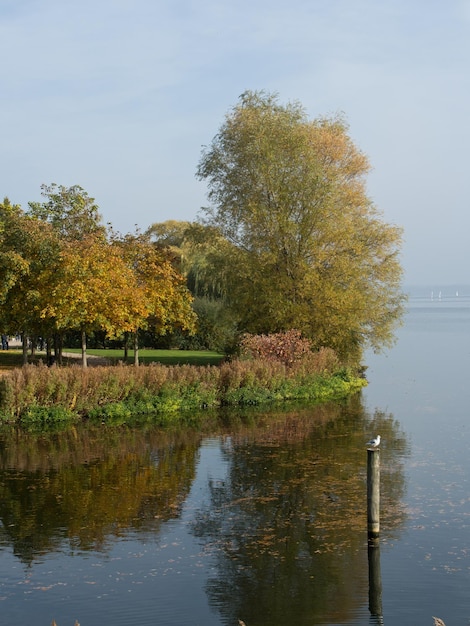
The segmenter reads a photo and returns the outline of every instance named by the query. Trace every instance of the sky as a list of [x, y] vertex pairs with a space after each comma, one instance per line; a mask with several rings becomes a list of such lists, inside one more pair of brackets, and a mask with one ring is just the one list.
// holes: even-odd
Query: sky
[[207, 186], [195, 177], [203, 146], [209, 144], [245, 90], [276, 92], [281, 103], [300, 102], [311, 119], [340, 112], [346, 116], [354, 143], [369, 156], [373, 168], [367, 180], [368, 193], [387, 222], [404, 228], [402, 259], [405, 284], [470, 283], [470, 214], [468, 197], [470, 126], [470, 0], [229, 0], [4, 0], [0, 0], [0, 193], [27, 210], [29, 201], [41, 201], [41, 184], [80, 185], [97, 203], [104, 220], [123, 234], [171, 219], [195, 221], [207, 202]]

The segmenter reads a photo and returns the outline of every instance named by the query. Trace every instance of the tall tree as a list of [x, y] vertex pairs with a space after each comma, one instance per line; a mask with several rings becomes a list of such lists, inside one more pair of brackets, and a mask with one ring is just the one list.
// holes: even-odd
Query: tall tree
[[[83, 244], [86, 248], [93, 237], [96, 250], [99, 238], [104, 246], [106, 245], [106, 228], [103, 224], [95, 199], [90, 197], [84, 189], [77, 184], [70, 187], [53, 183], [49, 185], [41, 185], [41, 192], [46, 201], [42, 202], [29, 202], [28, 216], [50, 226], [56, 234], [61, 244], [70, 252], [70, 246], [76, 242], [77, 252]], [[59, 318], [54, 315], [52, 319], [57, 331], [54, 341], [56, 345], [56, 357], [61, 361], [61, 342], [59, 338], [66, 329], [57, 322]], [[85, 339], [85, 330], [82, 330], [83, 363], [86, 364]], [[65, 256], [61, 264], [61, 271], [55, 276], [51, 276], [51, 281], [58, 280], [64, 269], [63, 263]], [[44, 310], [50, 311], [54, 309], [54, 302], [49, 301]], [[87, 264], [87, 270], [91, 272], [91, 267]], [[67, 285], [69, 294], [71, 285]], [[60, 285], [55, 287], [60, 291]], [[51, 287], [48, 293], [52, 293]], [[49, 319], [46, 315], [45, 319]]]
[[335, 348], [343, 358], [358, 360], [366, 346], [378, 349], [393, 342], [393, 331], [402, 314], [404, 297], [400, 287], [402, 269], [399, 260], [402, 229], [386, 223], [366, 193], [365, 177], [370, 168], [368, 159], [354, 144], [349, 135], [347, 124], [341, 116], [310, 120], [299, 103], [281, 105], [276, 95], [259, 92], [246, 92], [230, 112], [210, 145], [204, 149], [197, 171], [197, 178], [208, 181], [210, 206], [204, 209], [208, 223], [216, 228], [233, 245], [227, 248], [225, 271], [227, 278], [227, 294], [230, 305], [238, 314], [242, 328], [252, 332], [270, 332], [298, 328], [318, 346], [325, 345]]

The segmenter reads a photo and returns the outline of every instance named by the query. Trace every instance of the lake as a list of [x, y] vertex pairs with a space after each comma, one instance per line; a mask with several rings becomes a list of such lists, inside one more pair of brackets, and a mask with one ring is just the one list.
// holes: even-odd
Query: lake
[[[276, 626], [396, 624], [431, 625], [434, 614], [451, 626], [467, 624], [470, 618], [470, 453], [470, 428], [467, 417], [470, 380], [470, 299], [461, 288], [458, 293], [418, 292], [410, 299], [407, 315], [395, 347], [382, 355], [367, 355], [369, 387], [348, 402], [319, 407], [297, 406], [223, 413], [217, 421], [208, 413], [203, 431], [160, 431], [149, 426], [138, 428], [79, 427], [64, 432], [0, 434], [0, 622], [9, 626], [44, 625], [72, 626], [76, 618], [82, 626], [112, 625], [207, 626], [217, 625]], [[381, 433], [381, 529], [379, 547], [368, 547], [366, 504], [366, 450], [363, 442]]]

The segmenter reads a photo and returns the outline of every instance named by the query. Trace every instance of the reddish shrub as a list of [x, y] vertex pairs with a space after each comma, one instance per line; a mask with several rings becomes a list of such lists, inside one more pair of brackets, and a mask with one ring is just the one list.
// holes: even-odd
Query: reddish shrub
[[302, 337], [300, 331], [294, 329], [284, 332], [257, 335], [245, 334], [241, 342], [240, 347], [242, 356], [280, 362], [287, 366], [291, 366], [302, 359], [306, 355], [310, 353], [312, 348], [312, 343], [307, 339]]

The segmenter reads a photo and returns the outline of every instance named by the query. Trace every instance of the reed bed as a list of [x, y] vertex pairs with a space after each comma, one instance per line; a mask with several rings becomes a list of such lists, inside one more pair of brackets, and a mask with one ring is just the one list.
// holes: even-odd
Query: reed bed
[[191, 365], [168, 366], [155, 363], [145, 366], [135, 367], [122, 364], [84, 369], [77, 365], [50, 368], [42, 364], [25, 366], [11, 371], [0, 379], [0, 421], [4, 423], [57, 421], [84, 418], [98, 418], [104, 420], [125, 420], [134, 415], [173, 415], [186, 411], [217, 406], [259, 404], [263, 402], [296, 399], [322, 401], [347, 395], [364, 385], [365, 381], [340, 366], [332, 354], [320, 351], [289, 366], [279, 362], [260, 359], [236, 360], [218, 365], [199, 366]]

